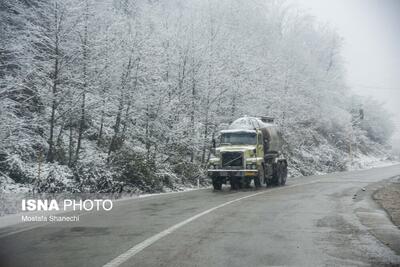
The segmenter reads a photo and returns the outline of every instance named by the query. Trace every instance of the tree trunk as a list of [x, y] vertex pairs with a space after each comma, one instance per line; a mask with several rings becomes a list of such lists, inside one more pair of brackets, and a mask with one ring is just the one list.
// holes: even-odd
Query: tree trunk
[[111, 153], [117, 149], [118, 145], [118, 141], [121, 123], [122, 112], [124, 108], [125, 88], [132, 69], [132, 55], [133, 57], [132, 53], [129, 58], [127, 66], [125, 71], [122, 76], [121, 80], [121, 84], [120, 95], [119, 104], [114, 127], [114, 134], [110, 143], [108, 154], [107, 162], [109, 162]]
[[70, 167], [72, 166], [73, 156], [73, 129], [72, 122], [72, 118], [70, 115], [69, 128], [69, 143], [68, 147], [69, 149], [68, 166]]
[[194, 162], [195, 150], [194, 152], [195, 132], [195, 106], [196, 100], [195, 102], [196, 94], [196, 85], [195, 74], [195, 70], [193, 69], [192, 79], [192, 83], [191, 102], [191, 109], [190, 118], [191, 138], [191, 146], [192, 146], [190, 158], [190, 162], [192, 163]]
[[[53, 162], [54, 160], [54, 137], [55, 119], [55, 115], [57, 106], [56, 99], [57, 89], [59, 70], [59, 35], [58, 28], [56, 28], [55, 32], [55, 57], [53, 74], [52, 95], [52, 104], [51, 108], [50, 129], [48, 144], [49, 142], [49, 148], [47, 156], [47, 161], [49, 162]], [[58, 23], [58, 18], [57, 1], [55, 4], [55, 12], [54, 16], [55, 22], [56, 27], [57, 27]]]
[[89, 5], [87, 1], [86, 0], [85, 18], [84, 35], [82, 39], [83, 66], [83, 87], [81, 107], [81, 115], [79, 124], [78, 135], [77, 145], [75, 155], [75, 161], [76, 163], [79, 159], [79, 154], [81, 147], [82, 138], [85, 125], [85, 113], [86, 99], [86, 95], [88, 84], [88, 80], [87, 82], [88, 76], [87, 70], [88, 64], [88, 27]]

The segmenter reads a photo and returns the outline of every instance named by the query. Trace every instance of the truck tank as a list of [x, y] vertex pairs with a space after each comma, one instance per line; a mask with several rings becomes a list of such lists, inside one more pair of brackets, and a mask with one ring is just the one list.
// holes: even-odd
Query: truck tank
[[246, 117], [248, 116], [237, 119], [230, 124], [229, 129], [234, 130], [234, 129], [241, 130], [239, 129], [246, 130], [252, 130], [259, 129], [263, 134], [264, 140], [264, 154], [272, 153], [276, 153], [282, 150], [283, 142], [282, 136], [277, 125], [273, 123], [273, 119], [266, 117], [256, 118], [258, 117]]

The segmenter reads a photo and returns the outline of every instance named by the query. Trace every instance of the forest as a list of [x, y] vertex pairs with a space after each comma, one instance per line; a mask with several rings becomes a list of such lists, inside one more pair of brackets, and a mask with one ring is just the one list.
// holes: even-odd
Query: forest
[[323, 24], [289, 1], [267, 0], [0, 0], [0, 191], [23, 189], [38, 192], [159, 192], [209, 184], [205, 171], [211, 152], [211, 140], [232, 121], [242, 116], [272, 116], [281, 128], [285, 141], [285, 154], [289, 160], [290, 176], [298, 176], [346, 170], [364, 155], [380, 158], [387, 157], [387, 145], [393, 131], [393, 123], [381, 104], [375, 100], [355, 95], [346, 82], [346, 65], [341, 53], [342, 39], [330, 25]]

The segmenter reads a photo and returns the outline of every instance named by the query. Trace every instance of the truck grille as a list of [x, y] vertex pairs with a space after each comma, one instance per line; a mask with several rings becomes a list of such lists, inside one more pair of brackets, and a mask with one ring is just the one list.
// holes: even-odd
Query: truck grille
[[222, 153], [222, 167], [243, 167], [243, 156], [241, 152], [226, 152]]

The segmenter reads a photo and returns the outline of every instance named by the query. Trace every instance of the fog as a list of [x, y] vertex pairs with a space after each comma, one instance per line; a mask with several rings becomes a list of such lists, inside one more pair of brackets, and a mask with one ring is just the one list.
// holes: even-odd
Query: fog
[[384, 102], [388, 110], [393, 114], [397, 130], [393, 138], [400, 139], [400, 95], [400, 78], [399, 74], [400, 64], [400, 1], [392, 0], [337, 0], [333, 1], [323, 0], [297, 0], [296, 4], [311, 13], [320, 21], [324, 23], [328, 23], [335, 27], [339, 33], [343, 38], [343, 54], [347, 67], [347, 76], [348, 82], [355, 93], [367, 96], [371, 96], [380, 101]]

